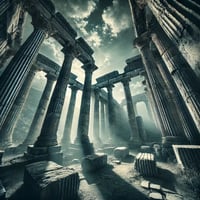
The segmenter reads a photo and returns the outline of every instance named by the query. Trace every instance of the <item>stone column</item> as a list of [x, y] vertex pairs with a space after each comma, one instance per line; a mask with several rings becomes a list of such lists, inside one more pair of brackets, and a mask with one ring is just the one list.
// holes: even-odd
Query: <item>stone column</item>
[[46, 35], [46, 30], [43, 29], [45, 28], [40, 27], [36, 26], [38, 27], [35, 27], [33, 32], [28, 38], [15, 55], [5, 70], [0, 78], [0, 129], [1, 129], [4, 122], [22, 86], [24, 81], [28, 74], [41, 45]]
[[93, 134], [95, 143], [98, 145], [102, 144], [101, 143], [100, 136], [99, 137], [100, 132], [99, 119], [99, 101], [100, 99], [99, 94], [100, 96], [99, 91], [100, 93], [99, 89], [94, 89], [95, 100], [94, 105], [94, 120], [93, 129], [94, 133]]
[[0, 16], [7, 10], [8, 10], [10, 3], [10, 1], [6, 0], [1, 0], [0, 3]]
[[110, 139], [112, 140], [116, 139], [114, 137], [116, 132], [115, 128], [116, 116], [114, 106], [113, 97], [112, 88], [115, 86], [111, 85], [109, 85], [107, 86], [108, 96], [108, 119], [109, 125]]
[[139, 48], [145, 68], [149, 80], [150, 86], [154, 95], [154, 97], [160, 113], [160, 116], [162, 119], [163, 124], [164, 128], [163, 143], [169, 145], [174, 144], [178, 144], [176, 143], [182, 144], [186, 142], [186, 138], [184, 137], [183, 133], [176, 124], [176, 122], [173, 118], [173, 116], [171, 112], [172, 111], [170, 106], [165, 96], [163, 85], [161, 83], [160, 75], [158, 75], [158, 69], [157, 71], [155, 67], [156, 65], [153, 56], [149, 48], [149, 41], [148, 34], [147, 36], [146, 33], [141, 36], [137, 38], [136, 37], [135, 43], [138, 48]]
[[108, 135], [106, 135], [106, 131], [105, 116], [105, 104], [103, 99], [101, 97], [100, 99], [100, 106], [101, 104], [100, 108], [101, 116], [100, 120], [101, 124], [101, 132], [100, 137], [101, 141], [105, 141], [106, 137], [108, 138]]
[[47, 81], [43, 92], [39, 103], [37, 109], [30, 127], [29, 130], [28, 134], [23, 143], [23, 145], [25, 145], [34, 144], [34, 143], [39, 135], [42, 126], [49, 101], [53, 86], [54, 82], [56, 79], [55, 75], [51, 74], [47, 74], [46, 77], [47, 77]]
[[74, 113], [76, 101], [76, 98], [77, 92], [79, 89], [76, 85], [72, 85], [70, 86], [71, 90], [71, 95], [68, 109], [65, 123], [64, 131], [62, 140], [62, 144], [63, 148], [64, 146], [68, 146], [71, 142], [71, 131], [73, 120]]
[[6, 148], [12, 145], [12, 136], [16, 125], [19, 117], [27, 98], [31, 87], [32, 81], [35, 75], [36, 68], [34, 66], [33, 69], [30, 70], [26, 79], [16, 99], [15, 100], [13, 105], [7, 116], [5, 121], [1, 129], [0, 134], [0, 145], [3, 149], [4, 146]]
[[200, 144], [200, 134], [196, 127], [192, 118], [181, 96], [179, 91], [176, 86], [169, 71], [166, 66], [158, 52], [154, 53], [154, 55], [156, 59], [156, 62], [160, 72], [165, 82], [170, 94], [169, 93], [172, 102], [174, 103], [174, 110], [173, 108], [174, 113], [173, 115], [179, 122], [182, 126], [184, 130], [184, 132], [191, 144]]
[[137, 125], [135, 112], [133, 106], [132, 97], [130, 89], [129, 84], [130, 79], [123, 79], [122, 82], [125, 94], [127, 105], [127, 109], [129, 122], [131, 129], [130, 141], [136, 144], [139, 143], [140, 139], [139, 132], [138, 134], [138, 129]]
[[62, 156], [61, 147], [62, 146], [58, 145], [57, 138], [57, 132], [61, 114], [66, 94], [66, 91], [71, 69], [73, 59], [74, 59], [73, 53], [73, 49], [71, 46], [67, 46], [63, 49], [64, 55], [65, 53], [64, 61], [55, 86], [45, 117], [43, 125], [40, 132], [39, 136], [34, 144], [35, 145], [29, 145], [27, 151], [29, 156], [35, 156], [37, 157], [42, 155], [47, 157], [47, 159], [56, 161], [57, 162], [61, 163], [62, 161]]
[[82, 145], [83, 154], [86, 155], [93, 154], [94, 152], [94, 148], [93, 150], [92, 144], [90, 144], [89, 138], [88, 136], [89, 120], [90, 106], [91, 90], [92, 72], [98, 68], [92, 63], [88, 63], [81, 67], [85, 70], [85, 79], [84, 84], [82, 97], [81, 101], [80, 116], [79, 114], [78, 128], [76, 141]]
[[159, 26], [157, 26], [152, 35], [152, 39], [158, 50], [170, 73], [177, 87], [180, 92], [183, 99], [194, 120], [198, 130], [200, 130], [200, 82], [195, 75], [193, 71], [187, 62], [180, 53], [170, 40], [162, 30]]

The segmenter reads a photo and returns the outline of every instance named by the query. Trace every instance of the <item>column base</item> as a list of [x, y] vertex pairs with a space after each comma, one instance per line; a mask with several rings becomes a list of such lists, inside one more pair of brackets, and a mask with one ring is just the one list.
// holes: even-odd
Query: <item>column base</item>
[[25, 156], [31, 158], [29, 157], [34, 158], [39, 158], [44, 157], [45, 159], [53, 161], [59, 164], [62, 164], [63, 158], [63, 152], [61, 150], [61, 146], [59, 145], [52, 146], [46, 147], [36, 147], [33, 145], [28, 145], [27, 149], [27, 153], [26, 151]]
[[131, 137], [129, 140], [128, 144], [130, 148], [139, 148], [142, 144], [141, 140], [137, 137]]

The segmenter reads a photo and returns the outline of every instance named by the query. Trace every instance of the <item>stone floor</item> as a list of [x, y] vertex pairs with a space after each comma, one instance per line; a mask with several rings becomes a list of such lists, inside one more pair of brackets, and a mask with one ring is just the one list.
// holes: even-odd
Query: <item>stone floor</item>
[[[175, 179], [175, 175], [178, 169], [175, 164], [168, 164], [160, 162], [156, 162], [159, 169], [158, 177], [150, 178], [140, 176], [134, 169], [133, 166], [134, 158], [137, 152], [131, 152], [129, 157], [122, 162], [118, 160], [112, 155], [108, 155], [108, 166], [102, 169], [92, 173], [83, 174], [78, 160], [73, 161], [76, 164], [71, 164], [69, 167], [76, 169], [79, 172], [80, 178], [79, 200], [143, 200], [150, 199], [149, 196], [150, 192], [162, 193], [162, 199], [167, 200], [194, 200], [191, 194], [184, 192], [184, 188], [179, 187], [179, 186]], [[23, 187], [23, 181], [24, 165], [18, 165], [0, 174], [0, 177], [7, 191], [6, 195], [8, 200], [21, 200], [30, 199], [29, 194], [25, 194]], [[141, 186], [143, 180], [149, 181], [154, 184], [159, 184], [164, 192], [161, 192], [156, 189], [147, 189]]]

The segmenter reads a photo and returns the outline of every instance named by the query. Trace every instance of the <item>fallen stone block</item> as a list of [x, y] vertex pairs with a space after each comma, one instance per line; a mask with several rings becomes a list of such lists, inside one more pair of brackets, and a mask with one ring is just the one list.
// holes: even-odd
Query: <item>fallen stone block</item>
[[149, 198], [152, 200], [163, 200], [162, 194], [157, 192], [152, 192], [149, 194]]
[[146, 145], [142, 145], [140, 148], [140, 152], [145, 153], [151, 153], [152, 152], [152, 148], [151, 147]]
[[95, 171], [100, 169], [106, 166], [107, 164], [107, 155], [105, 154], [92, 154], [94, 155], [89, 155], [83, 158], [81, 164], [83, 171], [88, 172]]
[[147, 176], [156, 176], [158, 171], [156, 164], [155, 158], [153, 154], [149, 153], [138, 153], [136, 157], [134, 166], [137, 171], [142, 175]]
[[160, 185], [151, 183], [150, 185], [150, 189], [156, 190], [160, 191], [161, 190], [161, 186]]
[[123, 159], [129, 155], [129, 149], [126, 147], [118, 147], [114, 149], [114, 156], [119, 159]]
[[145, 180], [141, 182], [141, 187], [148, 189], [149, 189], [150, 183], [150, 181], [147, 181]]
[[80, 182], [78, 173], [71, 169], [63, 167], [51, 161], [40, 161], [42, 162], [38, 162], [30, 164], [25, 167], [24, 176], [24, 185], [27, 192], [31, 195], [31, 199], [46, 200], [53, 200], [58, 199], [60, 200], [73, 199], [77, 198]]

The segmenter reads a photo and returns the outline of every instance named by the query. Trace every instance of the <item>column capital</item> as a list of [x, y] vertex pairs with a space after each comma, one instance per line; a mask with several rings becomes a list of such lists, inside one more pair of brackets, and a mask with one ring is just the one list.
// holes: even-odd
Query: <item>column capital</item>
[[93, 63], [89, 63], [91, 62], [84, 64], [81, 68], [85, 70], [85, 72], [91, 72], [91, 73], [97, 69], [99, 68]]
[[112, 88], [115, 87], [113, 84], [110, 84], [106, 86], [106, 87], [108, 91], [108, 92], [112, 92]]
[[64, 53], [65, 57], [67, 55], [73, 55], [74, 47], [71, 45], [66, 43], [62, 50], [60, 50]]
[[131, 78], [125, 78], [121, 80], [122, 83], [125, 87], [125, 85], [129, 85], [129, 83], [131, 80]]
[[68, 87], [73, 91], [78, 91], [80, 88], [74, 84], [72, 84]]
[[150, 36], [149, 32], [146, 32], [144, 33], [135, 39], [134, 42], [133, 42], [136, 47], [140, 49], [144, 48], [144, 47], [149, 45], [150, 40]]
[[57, 77], [56, 75], [49, 72], [50, 73], [48, 73], [44, 76], [48, 79], [46, 80], [50, 80], [54, 81], [58, 78]]

